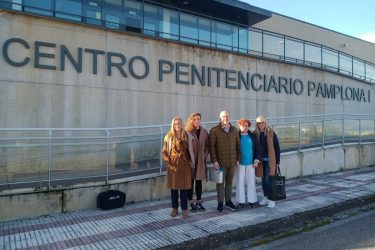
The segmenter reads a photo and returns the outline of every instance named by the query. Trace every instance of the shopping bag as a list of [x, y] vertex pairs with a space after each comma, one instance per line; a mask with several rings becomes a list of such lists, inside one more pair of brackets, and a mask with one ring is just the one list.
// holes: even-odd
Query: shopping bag
[[278, 168], [275, 176], [270, 176], [269, 183], [269, 199], [274, 201], [279, 200], [286, 199], [285, 182], [285, 176], [281, 176], [280, 170], [278, 166]]
[[223, 170], [222, 168], [218, 169], [216, 169], [212, 167], [208, 168], [208, 180], [217, 183], [223, 183]]

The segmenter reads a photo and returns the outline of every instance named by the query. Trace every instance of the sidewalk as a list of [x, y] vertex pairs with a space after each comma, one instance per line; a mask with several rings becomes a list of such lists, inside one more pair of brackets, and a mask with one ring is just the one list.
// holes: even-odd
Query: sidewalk
[[[158, 201], [133, 204], [127, 204], [124, 208], [106, 211], [96, 209], [28, 219], [0, 222], [0, 249], [124, 249], [191, 248], [209, 248], [229, 243], [231, 239], [239, 240], [262, 234], [271, 230], [316, 218], [335, 212], [375, 201], [375, 167], [371, 167], [287, 180], [287, 199], [276, 203], [276, 208], [258, 207], [252, 209], [248, 207], [235, 211], [224, 210], [221, 214], [217, 210], [216, 192], [205, 193], [203, 198], [206, 211], [202, 212], [190, 213], [189, 219], [182, 219], [181, 213], [175, 218], [170, 217], [171, 208], [169, 199]], [[258, 187], [258, 200], [262, 196], [260, 187]]]

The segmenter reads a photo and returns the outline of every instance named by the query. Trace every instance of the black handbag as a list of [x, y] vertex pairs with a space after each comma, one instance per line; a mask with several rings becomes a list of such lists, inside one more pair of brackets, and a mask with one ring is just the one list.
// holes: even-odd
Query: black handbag
[[286, 199], [285, 182], [285, 176], [281, 176], [279, 165], [276, 170], [276, 175], [274, 176], [270, 176], [269, 179], [269, 195], [268, 197], [269, 199], [274, 201], [279, 200]]

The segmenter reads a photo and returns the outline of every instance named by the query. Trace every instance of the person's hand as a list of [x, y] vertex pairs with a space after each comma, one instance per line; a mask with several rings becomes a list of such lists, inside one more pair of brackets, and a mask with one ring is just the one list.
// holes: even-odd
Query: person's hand
[[239, 166], [239, 161], [235, 162], [237, 163], [237, 166]]
[[218, 162], [214, 162], [213, 165], [214, 170], [215, 169], [219, 169], [220, 167]]

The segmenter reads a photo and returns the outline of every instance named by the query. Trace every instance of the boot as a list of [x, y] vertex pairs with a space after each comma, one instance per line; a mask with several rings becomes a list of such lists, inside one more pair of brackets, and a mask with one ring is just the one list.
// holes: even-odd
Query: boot
[[182, 211], [182, 216], [184, 219], [188, 218], [189, 214], [188, 215], [188, 210], [187, 209]]
[[173, 208], [171, 213], [171, 217], [175, 218], [178, 214], [178, 209]]

